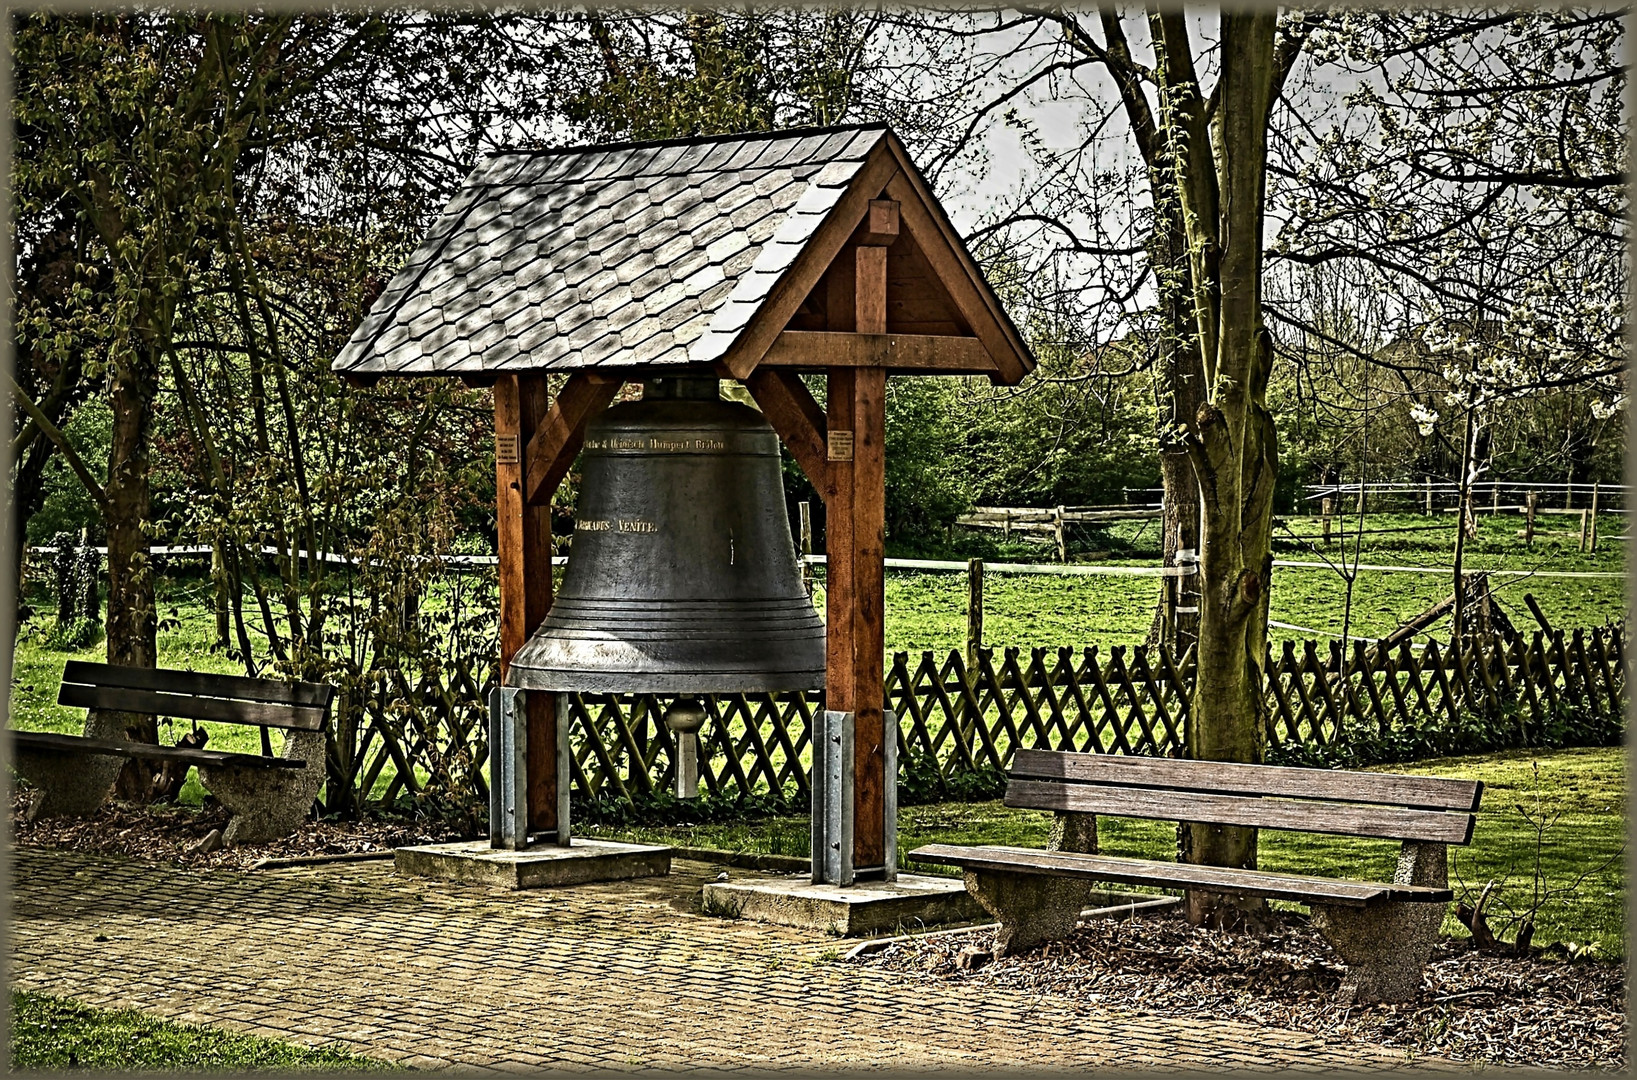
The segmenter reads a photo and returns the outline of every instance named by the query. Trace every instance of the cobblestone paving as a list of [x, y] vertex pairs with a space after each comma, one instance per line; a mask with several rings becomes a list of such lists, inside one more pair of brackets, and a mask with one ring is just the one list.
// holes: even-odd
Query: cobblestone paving
[[[387, 861], [248, 872], [201, 871], [23, 848], [14, 852], [11, 930], [13, 986], [311, 1045], [334, 1044], [413, 1066], [501, 1069], [598, 1068], [944, 1067], [1178, 1069], [1384, 1069], [1411, 1065], [1401, 1053], [1368, 1047], [1330, 1047], [1312, 1036], [1225, 1021], [1169, 1019], [1089, 1009], [1061, 1000], [978, 986], [927, 983], [835, 961], [848, 945], [807, 932], [715, 918], [697, 912], [698, 886], [719, 868], [679, 859], [669, 878], [518, 892], [397, 877]], [[1417, 1068], [1459, 1066], [1421, 1059]]]

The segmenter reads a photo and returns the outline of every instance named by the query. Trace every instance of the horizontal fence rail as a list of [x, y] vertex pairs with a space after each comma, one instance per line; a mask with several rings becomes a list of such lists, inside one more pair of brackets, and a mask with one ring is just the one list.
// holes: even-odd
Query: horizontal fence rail
[[[1354, 741], [1453, 729], [1474, 715], [1508, 727], [1519, 746], [1573, 712], [1619, 719], [1624, 709], [1623, 626], [1457, 641], [1429, 641], [1383, 650], [1362, 642], [1285, 643], [1267, 654], [1264, 715], [1269, 746], [1320, 750]], [[942, 791], [958, 773], [1006, 769], [1019, 748], [1181, 757], [1195, 670], [1192, 649], [1175, 658], [1167, 648], [980, 649], [970, 667], [961, 651], [893, 654], [886, 672], [886, 704], [898, 717], [900, 779], [914, 772]], [[465, 795], [486, 802], [483, 703], [495, 680], [494, 665], [457, 664], [451, 671], [357, 679], [368, 691], [338, 700], [331, 751], [332, 811], [342, 791], [355, 807], [391, 803], [403, 794]], [[700, 786], [712, 796], [733, 799], [772, 794], [806, 798], [818, 692], [707, 697], [698, 754]], [[666, 702], [652, 695], [570, 695], [572, 787], [583, 797], [634, 802], [674, 787], [676, 743], [661, 719]]]

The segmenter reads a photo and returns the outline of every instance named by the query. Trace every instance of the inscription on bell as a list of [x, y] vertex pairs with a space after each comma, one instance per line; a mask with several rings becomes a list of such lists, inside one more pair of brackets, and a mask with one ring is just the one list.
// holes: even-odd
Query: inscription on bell
[[684, 438], [611, 436], [604, 438], [587, 438], [583, 445], [586, 450], [632, 450], [676, 453], [723, 452], [727, 447], [726, 441], [709, 438]]
[[591, 532], [649, 533], [657, 533], [659, 529], [658, 523], [646, 519], [637, 518], [633, 519], [576, 519], [575, 524], [576, 531]]

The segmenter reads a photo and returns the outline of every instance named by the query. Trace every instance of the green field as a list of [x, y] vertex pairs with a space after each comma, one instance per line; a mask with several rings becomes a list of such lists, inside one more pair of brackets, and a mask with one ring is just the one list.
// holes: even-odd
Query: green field
[[[1147, 636], [1158, 597], [1159, 579], [1127, 576], [1066, 577], [989, 571], [985, 581], [984, 643], [994, 648], [1138, 644]], [[1480, 516], [1480, 536], [1468, 546], [1468, 567], [1616, 573], [1624, 572], [1623, 519], [1602, 514], [1599, 551], [1581, 554], [1566, 518], [1549, 518], [1531, 550], [1517, 540], [1518, 515]], [[889, 570], [886, 577], [886, 642], [888, 651], [957, 650], [966, 644], [966, 573]], [[65, 659], [103, 660], [102, 644], [72, 652], [49, 648], [51, 597], [37, 582], [28, 595], [39, 614], [25, 624], [16, 645], [11, 724], [21, 729], [79, 732], [83, 713], [54, 704]], [[160, 578], [159, 665], [212, 672], [243, 673], [243, 667], [211, 648], [213, 622], [207, 581], [196, 574]], [[1597, 625], [1623, 617], [1623, 578], [1539, 578], [1496, 580], [1498, 597], [1521, 629], [1535, 626], [1521, 599], [1531, 592], [1554, 625], [1567, 628]], [[1360, 570], [1354, 590], [1352, 634], [1379, 637], [1451, 591], [1447, 575]], [[1271, 619], [1331, 635], [1341, 633], [1345, 582], [1333, 569], [1275, 568], [1270, 605]], [[1438, 567], [1449, 565], [1454, 537], [1446, 531], [1366, 536], [1363, 563]], [[1316, 519], [1291, 518], [1278, 530], [1275, 559], [1305, 562], [1343, 559], [1339, 519], [1330, 549], [1320, 546]], [[211, 747], [254, 752], [260, 747], [254, 730], [229, 726], [211, 731]], [[1150, 522], [1117, 523], [1104, 547], [1130, 550], [1154, 525]], [[1415, 514], [1371, 514], [1364, 528], [1423, 527], [1431, 519]], [[1297, 630], [1273, 628], [1273, 642], [1313, 637]], [[1448, 634], [1448, 619], [1431, 627], [1434, 634]], [[1156, 565], [1154, 560], [1125, 559], [1126, 565]], [[822, 589], [823, 568], [814, 575]]]
[[[1472, 899], [1490, 879], [1498, 881], [1499, 906], [1491, 899], [1491, 925], [1507, 939], [1515, 932], [1515, 917], [1531, 906], [1538, 887], [1547, 890], [1538, 912], [1535, 943], [1590, 947], [1593, 955], [1612, 959], [1624, 954], [1624, 749], [1600, 748], [1541, 752], [1519, 751], [1384, 767], [1373, 771], [1478, 779], [1487, 785], [1471, 847], [1452, 847], [1451, 881], [1458, 898]], [[899, 811], [899, 851], [906, 852], [926, 843], [987, 844], [1045, 847], [1050, 825], [1050, 814], [1010, 809], [994, 801], [905, 807]], [[1398, 851], [1397, 843], [1264, 830], [1260, 838], [1260, 866], [1265, 869], [1377, 880], [1391, 878]], [[588, 827], [581, 831], [601, 838], [805, 857], [809, 854], [809, 819], [792, 816], [745, 822], [669, 827]], [[1100, 847], [1108, 854], [1164, 859], [1175, 858], [1175, 824], [1105, 817], [1099, 819]], [[1451, 911], [1443, 930], [1454, 937], [1466, 934]], [[913, 865], [918, 872], [953, 873], [951, 868]], [[1530, 821], [1550, 822], [1539, 833]]]

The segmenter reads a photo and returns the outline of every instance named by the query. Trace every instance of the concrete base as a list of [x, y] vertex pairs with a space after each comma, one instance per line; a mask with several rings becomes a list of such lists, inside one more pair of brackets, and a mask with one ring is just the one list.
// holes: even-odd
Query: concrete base
[[987, 917], [982, 907], [970, 897], [959, 879], [903, 874], [893, 882], [865, 882], [846, 887], [812, 884], [810, 877], [761, 877], [704, 885], [703, 906], [707, 913], [822, 931], [842, 936], [858, 936], [943, 923], [981, 920]]
[[477, 883], [511, 889], [564, 886], [669, 874], [673, 848], [575, 838], [567, 848], [543, 842], [522, 851], [492, 849], [487, 840], [399, 848], [395, 852], [395, 869], [399, 874]]

